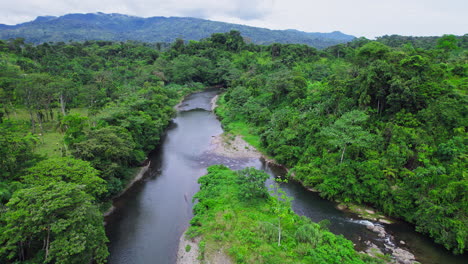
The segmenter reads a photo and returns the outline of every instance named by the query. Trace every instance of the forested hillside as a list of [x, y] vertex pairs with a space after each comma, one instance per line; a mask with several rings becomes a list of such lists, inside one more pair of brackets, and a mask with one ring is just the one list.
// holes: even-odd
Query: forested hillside
[[104, 263], [108, 255], [104, 230], [102, 211], [108, 208], [109, 200], [123, 189], [135, 172], [135, 168], [144, 161], [147, 153], [155, 149], [163, 132], [174, 114], [174, 106], [185, 93], [204, 87], [195, 84], [184, 86], [172, 85], [164, 86], [164, 75], [154, 64], [160, 55], [154, 48], [142, 44], [101, 42], [43, 44], [38, 46], [25, 45], [21, 40], [0, 43], [0, 90], [1, 98], [0, 133], [0, 201], [2, 214], [0, 220], [0, 263], [16, 263], [21, 260], [30, 263], [88, 263], [93, 259], [98, 263]]
[[252, 143], [291, 169], [291, 177], [320, 191], [322, 196], [346, 202], [371, 204], [389, 215], [402, 218], [416, 225], [416, 229], [456, 253], [465, 253], [467, 242], [467, 212], [466, 145], [468, 66], [468, 49], [454, 35], [438, 38], [435, 48], [423, 49], [408, 45], [392, 48], [381, 43], [360, 39], [320, 51], [307, 45], [295, 44], [274, 44], [267, 46], [246, 44], [238, 31], [217, 33], [202, 41], [176, 41], [167, 52], [161, 52], [153, 45], [130, 42], [93, 41], [31, 45], [20, 39], [0, 41], [0, 135], [0, 198], [2, 214], [0, 218], [0, 263], [22, 261], [54, 263], [59, 259], [69, 263], [104, 262], [107, 256], [106, 239], [102, 225], [102, 213], [111, 198], [123, 188], [149, 151], [154, 149], [174, 113], [173, 107], [183, 95], [207, 86], [220, 85], [226, 88], [217, 111], [226, 129], [251, 135]]
[[288, 43], [297, 43], [306, 44], [320, 49], [341, 43], [345, 43], [356, 38], [337, 31], [329, 33], [311, 33], [294, 30], [272, 30], [268, 29], [187, 17], [156, 17], [144, 18], [119, 14], [90, 13], [88, 14], [70, 14], [59, 17], [46, 16], [40, 17], [33, 21], [12, 26], [0, 25], [0, 39], [7, 39], [20, 37], [31, 43], [58, 42], [96, 40], [125, 41], [129, 40], [147, 42], [172, 42], [179, 38], [186, 40], [198, 40], [209, 37], [212, 33], [225, 32], [232, 30], [240, 31], [244, 37], [250, 41], [257, 44]]
[[402, 218], [416, 225], [416, 230], [428, 234], [437, 242], [456, 253], [463, 253], [466, 249], [468, 238], [467, 198], [468, 182], [466, 178], [467, 72], [467, 48], [459, 48], [457, 39], [453, 36], [446, 36], [439, 39], [436, 48], [429, 50], [417, 49], [408, 44], [396, 50], [380, 43], [361, 40], [345, 45], [331, 47], [323, 53], [310, 53], [287, 46], [279, 47], [271, 46], [269, 53], [251, 58], [245, 72], [235, 81], [222, 99], [220, 113], [227, 128], [240, 131], [247, 126], [247, 132], [258, 136], [261, 147], [279, 162], [291, 168], [291, 177], [300, 181], [306, 186], [316, 188], [324, 197], [345, 202], [372, 204], [389, 215]]

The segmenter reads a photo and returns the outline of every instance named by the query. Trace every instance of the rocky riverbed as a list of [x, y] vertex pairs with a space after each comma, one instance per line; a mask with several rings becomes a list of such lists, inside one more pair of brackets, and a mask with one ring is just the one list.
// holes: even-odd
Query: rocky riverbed
[[[415, 260], [415, 256], [407, 250], [396, 245], [395, 240], [394, 242], [394, 237], [387, 233], [383, 225], [366, 221], [365, 220], [366, 228], [371, 231], [377, 233], [380, 238], [384, 239], [385, 252], [393, 257], [389, 263], [402, 264], [407, 264], [420, 263]], [[376, 245], [369, 241], [364, 242], [369, 247], [364, 251], [371, 256], [384, 255], [384, 253]], [[404, 245], [405, 243], [404, 241], [400, 241], [399, 244]]]

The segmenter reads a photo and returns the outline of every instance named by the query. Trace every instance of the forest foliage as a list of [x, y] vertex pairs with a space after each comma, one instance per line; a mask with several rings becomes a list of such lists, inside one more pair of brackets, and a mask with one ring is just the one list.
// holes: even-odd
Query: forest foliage
[[[161, 54], [151, 45], [130, 42], [120, 43], [91, 41], [84, 43], [48, 43], [37, 46], [26, 44], [20, 38], [0, 43], [0, 91], [1, 95], [0, 128], [2, 136], [0, 140], [0, 209], [2, 213], [0, 220], [0, 263], [12, 263], [17, 261], [53, 263], [85, 263], [93, 260], [99, 263], [105, 262], [108, 254], [101, 210], [107, 208], [110, 199], [119, 193], [131, 178], [135, 167], [140, 166], [148, 153], [156, 148], [165, 129], [175, 113], [174, 107], [184, 95], [203, 86], [195, 84], [180, 85], [172, 84], [165, 86], [164, 73], [154, 63]], [[53, 149], [51, 157], [40, 151], [45, 147]]]
[[[18, 39], [0, 41], [0, 211], [0, 260], [3, 264], [18, 261], [53, 262], [67, 252], [70, 263], [94, 259], [99, 263], [105, 261], [107, 255], [100, 208], [122, 190], [131, 177], [133, 171], [158, 144], [174, 113], [173, 108], [184, 95], [207, 86], [222, 86], [226, 88], [219, 101], [218, 112], [226, 129], [233, 129], [240, 124], [266, 153], [291, 169], [291, 177], [319, 190], [324, 197], [350, 203], [369, 204], [392, 216], [402, 218], [415, 224], [417, 230], [430, 236], [437, 242], [456, 253], [465, 253], [468, 239], [466, 155], [468, 52], [466, 46], [466, 37], [442, 36], [429, 48], [414, 47], [410, 44], [391, 47], [379, 42], [362, 39], [328, 48], [322, 51], [300, 44], [275, 44], [264, 46], [247, 43], [238, 31], [217, 33], [201, 41], [175, 41], [167, 51], [161, 52], [155, 47], [144, 43], [100, 41], [46, 43], [35, 46]], [[243, 184], [256, 195], [259, 183], [247, 175]], [[75, 222], [74, 213], [86, 210], [86, 221]], [[57, 201], [43, 208], [37, 208], [40, 201], [57, 197]], [[79, 203], [65, 199], [72, 188]], [[75, 235], [81, 238], [74, 244], [67, 237]], [[18, 223], [18, 232], [9, 232], [14, 223]], [[25, 193], [37, 193], [37, 200]], [[52, 150], [47, 157], [43, 149]], [[41, 215], [28, 221], [30, 215]], [[92, 227], [94, 232], [85, 232]]]
[[468, 182], [466, 177], [467, 151], [466, 145], [468, 69], [468, 51], [466, 47], [466, 34], [461, 42], [456, 37], [447, 35], [437, 39], [437, 44], [431, 49], [414, 48], [410, 43], [398, 48], [392, 48], [381, 43], [360, 39], [345, 45], [330, 47], [325, 52], [314, 55], [300, 53], [289, 46], [280, 47], [278, 52], [273, 45], [269, 57], [255, 56], [250, 64], [249, 69], [234, 81], [219, 102], [220, 106], [218, 111], [227, 130], [239, 123], [245, 123], [251, 127], [249, 134], [257, 135], [264, 149], [279, 162], [291, 168], [291, 177], [320, 191], [323, 197], [350, 203], [368, 204], [376, 207], [388, 215], [404, 219], [416, 225], [416, 230], [429, 235], [437, 242], [456, 253], [466, 252], [468, 237]]
[[[194, 208], [194, 216], [187, 234], [191, 236], [202, 236], [200, 253], [202, 259], [210, 259], [220, 248], [236, 263], [266, 263], [270, 264], [297, 263], [375, 263], [384, 263], [381, 259], [373, 258], [363, 253], [357, 253], [354, 249], [352, 243], [342, 236], [337, 236], [328, 231], [325, 223], [315, 223], [306, 217], [297, 215], [292, 211], [290, 202], [278, 188], [278, 183], [271, 187], [271, 195], [265, 185], [265, 181], [270, 175], [252, 168], [248, 168], [238, 171], [233, 171], [222, 165], [215, 165], [208, 168], [208, 174], [199, 178], [200, 190], [194, 197], [198, 202]], [[259, 183], [252, 186], [252, 182]]]

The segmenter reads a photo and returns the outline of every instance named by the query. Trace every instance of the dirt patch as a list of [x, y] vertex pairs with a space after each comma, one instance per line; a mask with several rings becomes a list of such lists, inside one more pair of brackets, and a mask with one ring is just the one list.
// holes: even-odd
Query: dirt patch
[[232, 264], [233, 262], [222, 249], [219, 250], [211, 254], [207, 257], [206, 264]]
[[179, 242], [179, 247], [177, 257], [177, 264], [198, 264], [202, 263], [198, 260], [199, 253], [199, 249], [198, 245], [201, 238], [197, 237], [193, 239], [188, 239], [186, 236], [186, 230], [181, 236]]
[[225, 133], [212, 137], [211, 144], [209, 151], [215, 154], [231, 158], [259, 158], [263, 155], [253, 147], [243, 140], [241, 136], [237, 135], [237, 136], [230, 134]]

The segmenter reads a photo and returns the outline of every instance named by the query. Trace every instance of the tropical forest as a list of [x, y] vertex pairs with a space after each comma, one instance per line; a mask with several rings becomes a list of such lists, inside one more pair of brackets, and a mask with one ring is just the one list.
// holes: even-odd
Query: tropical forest
[[[172, 42], [150, 42], [106, 40], [88, 40], [33, 43], [19, 37], [0, 40], [0, 263], [359, 263], [427, 263], [415, 251], [413, 259], [403, 261], [381, 248], [371, 251], [359, 247], [354, 240], [336, 231], [329, 220], [317, 221], [298, 211], [293, 197], [281, 187], [295, 184], [325, 202], [344, 208], [350, 215], [363, 208], [404, 224], [433, 247], [458, 260], [465, 260], [468, 243], [467, 117], [468, 111], [468, 36], [410, 37], [391, 35], [370, 40], [363, 37], [317, 49], [309, 45], [289, 43], [254, 44], [238, 30], [212, 34], [199, 40], [178, 39]], [[136, 232], [149, 237], [151, 232], [119, 222], [127, 210], [136, 210], [137, 217], [158, 218], [141, 205], [128, 202], [127, 209], [119, 212], [119, 204], [138, 197], [156, 207], [171, 207], [166, 214], [182, 206], [171, 204], [170, 199], [188, 207], [166, 221], [170, 224], [182, 217], [182, 226], [165, 225], [164, 229], [174, 229], [174, 235], [155, 234], [151, 241], [172, 241], [172, 246], [161, 249], [171, 255], [165, 260], [143, 260], [129, 252], [117, 261], [113, 251], [126, 252], [126, 246], [116, 246], [117, 240], [137, 241]], [[235, 166], [229, 162], [258, 162], [247, 158], [233, 158], [227, 163], [214, 160], [214, 156], [187, 166], [180, 159], [199, 150], [195, 143], [215, 138], [203, 131], [211, 125], [226, 143], [234, 145], [238, 137], [247, 143], [239, 151], [258, 151], [265, 163], [281, 168], [285, 173], [277, 177], [255, 165]], [[143, 196], [154, 181], [162, 181], [169, 160], [174, 163], [174, 171], [190, 167], [181, 174], [194, 180], [187, 190], [166, 198]], [[180, 111], [202, 97], [210, 90], [213, 107], [208, 111], [197, 105], [185, 112]], [[172, 187], [154, 188], [150, 193], [178, 193], [167, 188], [185, 188], [183, 180]], [[196, 254], [194, 262], [176, 256], [177, 246], [179, 252]], [[380, 227], [392, 223], [378, 223], [372, 215], [361, 219]], [[188, 226], [183, 236], [193, 244], [179, 246], [179, 237]], [[151, 253], [156, 242], [147, 242], [139, 246]], [[140, 180], [134, 178], [143, 168], [150, 169]], [[125, 228], [126, 236], [114, 234], [117, 227]], [[171, 152], [172, 144], [184, 149]], [[194, 134], [190, 140], [184, 135], [181, 131]], [[364, 226], [363, 233], [374, 234]], [[170, 153], [165, 160], [160, 153]], [[150, 228], [156, 222], [146, 221]]]

